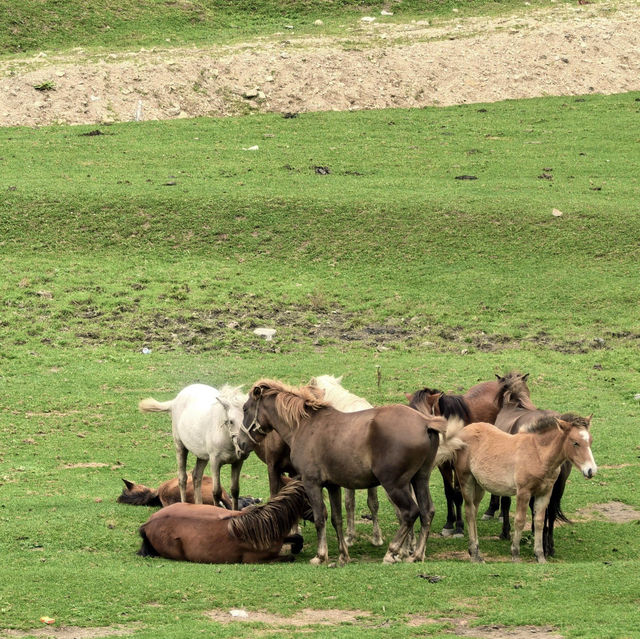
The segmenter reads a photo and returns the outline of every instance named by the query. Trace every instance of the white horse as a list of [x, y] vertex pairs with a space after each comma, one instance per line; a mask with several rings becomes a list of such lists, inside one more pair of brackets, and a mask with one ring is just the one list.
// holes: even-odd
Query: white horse
[[196, 463], [192, 473], [195, 504], [202, 504], [202, 475], [209, 460], [211, 464], [214, 504], [225, 506], [221, 502], [222, 490], [220, 480], [220, 466], [231, 463], [231, 493], [233, 510], [238, 510], [239, 482], [241, 467], [256, 443], [242, 430], [243, 406], [248, 397], [240, 389], [225, 385], [219, 390], [205, 384], [193, 384], [183, 389], [173, 400], [159, 402], [152, 398], [143, 399], [138, 403], [141, 412], [170, 412], [178, 466], [178, 477], [181, 501], [186, 502], [187, 471], [186, 466], [188, 451], [196, 455]]
[[[342, 376], [337, 378], [330, 375], [321, 375], [311, 379], [308, 385], [314, 388], [318, 388], [324, 391], [324, 400], [341, 412], [354, 412], [374, 408], [368, 401], [346, 390], [341, 384]], [[372, 544], [379, 547], [384, 543], [379, 524], [378, 517], [379, 504], [376, 487], [368, 488], [368, 497], [367, 502], [371, 515], [373, 528], [372, 535]], [[345, 506], [347, 522], [347, 528], [345, 540], [348, 546], [353, 545], [355, 538], [355, 490], [345, 488]]]

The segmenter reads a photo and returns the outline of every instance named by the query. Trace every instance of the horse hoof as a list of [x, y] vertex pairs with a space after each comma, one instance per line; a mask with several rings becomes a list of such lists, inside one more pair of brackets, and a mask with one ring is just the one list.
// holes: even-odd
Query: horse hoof
[[485, 521], [494, 519], [494, 514], [487, 512], [485, 512], [482, 516], [482, 518], [481, 519]]
[[441, 533], [442, 537], [451, 537], [454, 535], [454, 531], [453, 528], [446, 528], [446, 527], [442, 529]]
[[309, 563], [312, 565], [316, 565], [316, 566], [320, 565], [325, 562], [324, 560], [317, 556], [313, 558], [312, 558]]
[[464, 538], [464, 530], [460, 528], [457, 528], [453, 534], [451, 536], [454, 538]]
[[383, 560], [384, 565], [385, 564], [391, 564], [398, 563], [400, 560], [397, 555], [395, 555], [389, 552], [387, 552]]
[[537, 556], [536, 558], [538, 563], [543, 564], [548, 562], [544, 556]]
[[373, 538], [372, 538], [371, 542], [373, 546], [378, 547], [382, 546], [384, 543], [384, 541], [382, 537], [377, 538], [377, 537]]
[[472, 562], [477, 563], [485, 563], [485, 562], [484, 558], [478, 555], [479, 556], [472, 556], [471, 558]]

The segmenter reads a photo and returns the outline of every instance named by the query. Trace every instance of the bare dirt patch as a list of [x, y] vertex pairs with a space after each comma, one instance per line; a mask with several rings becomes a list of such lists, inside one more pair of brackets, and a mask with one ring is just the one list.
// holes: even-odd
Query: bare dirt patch
[[334, 609], [324, 610], [304, 609], [294, 614], [285, 616], [259, 611], [235, 611], [235, 615], [225, 610], [214, 610], [204, 613], [213, 621], [227, 624], [237, 622], [252, 622], [263, 623], [280, 627], [301, 627], [315, 625], [336, 625], [346, 623], [362, 623], [372, 616], [369, 611], [355, 610], [340, 610]]
[[0, 125], [42, 125], [55, 123], [92, 124], [104, 122], [232, 115], [251, 111], [293, 113], [310, 111], [365, 109], [460, 104], [553, 95], [604, 94], [640, 90], [640, 5], [637, 1], [564, 4], [508, 17], [454, 18], [448, 21], [396, 23], [380, 18], [348, 30], [344, 37], [299, 37], [291, 32], [237, 45], [200, 48], [143, 50], [95, 55], [78, 49], [66, 54], [42, 53], [30, 58], [6, 58], [0, 61]]
[[497, 625], [489, 625], [474, 626], [470, 625], [471, 618], [454, 619], [450, 618], [431, 618], [420, 615], [412, 615], [407, 622], [408, 627], [417, 627], [428, 625], [447, 623], [453, 626], [451, 632], [453, 637], [472, 637], [478, 639], [563, 639], [563, 635], [558, 634], [552, 627], [524, 626], [516, 626], [512, 627]]
[[598, 504], [594, 504], [584, 508], [580, 509], [576, 512], [576, 520], [580, 521], [601, 520], [606, 520], [615, 523], [627, 523], [635, 521], [640, 521], [640, 512], [631, 506], [618, 501], [613, 501], [608, 503]]

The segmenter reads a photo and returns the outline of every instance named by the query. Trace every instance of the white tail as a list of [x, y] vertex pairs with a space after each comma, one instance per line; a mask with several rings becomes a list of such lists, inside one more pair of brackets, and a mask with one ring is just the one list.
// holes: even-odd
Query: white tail
[[165, 402], [159, 402], [152, 398], [147, 398], [140, 401], [138, 407], [141, 412], [166, 412], [170, 411], [173, 403], [173, 399]]
[[448, 420], [446, 433], [440, 433], [440, 439], [434, 467], [440, 466], [443, 462], [453, 460], [457, 451], [466, 446], [466, 444], [459, 436], [465, 424], [463, 420], [457, 417], [450, 417]]

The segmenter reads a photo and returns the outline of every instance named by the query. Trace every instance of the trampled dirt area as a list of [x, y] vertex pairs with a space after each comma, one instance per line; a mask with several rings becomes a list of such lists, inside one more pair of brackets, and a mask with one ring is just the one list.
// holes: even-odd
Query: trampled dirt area
[[303, 37], [286, 28], [271, 37], [226, 47], [142, 50], [95, 55], [79, 49], [63, 55], [44, 51], [32, 57], [0, 60], [0, 125], [86, 124], [202, 116], [223, 116], [251, 111], [293, 113], [322, 110], [339, 110], [460, 104], [551, 95], [604, 94], [640, 90], [640, 2], [632, 1], [590, 3], [586, 0], [575, 0], [542, 10], [530, 10], [524, 1], [522, 14], [509, 17], [460, 18], [453, 12], [450, 20], [419, 20], [408, 23], [394, 22], [394, 16], [371, 15], [340, 37]]

